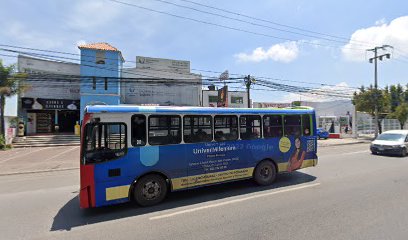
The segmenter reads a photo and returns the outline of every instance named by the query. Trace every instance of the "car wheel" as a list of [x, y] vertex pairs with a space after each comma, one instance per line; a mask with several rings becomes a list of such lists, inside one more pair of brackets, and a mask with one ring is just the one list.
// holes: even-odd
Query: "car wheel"
[[270, 161], [265, 160], [267, 161], [263, 161], [258, 164], [254, 171], [254, 179], [256, 183], [263, 186], [272, 184], [276, 178], [277, 172], [275, 165]]
[[371, 151], [373, 155], [378, 155], [378, 153], [374, 151]]
[[162, 176], [155, 174], [151, 174], [143, 177], [137, 181], [133, 191], [134, 201], [135, 199], [136, 203], [142, 206], [149, 206], [157, 204], [161, 202], [166, 196], [168, 187], [166, 181]]

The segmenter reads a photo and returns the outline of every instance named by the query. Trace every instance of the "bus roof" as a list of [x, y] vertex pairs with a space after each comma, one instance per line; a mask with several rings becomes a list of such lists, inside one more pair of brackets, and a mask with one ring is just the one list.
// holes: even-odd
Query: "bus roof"
[[95, 105], [93, 106], [87, 106], [84, 112], [95, 113], [158, 113], [199, 114], [197, 113], [206, 114], [223, 114], [227, 113], [234, 114], [265, 114], [269, 113], [280, 114], [313, 114], [315, 109], [308, 107], [278, 108], [225, 108], [203, 107], [189, 107], [167, 106], [151, 106], [129, 105]]

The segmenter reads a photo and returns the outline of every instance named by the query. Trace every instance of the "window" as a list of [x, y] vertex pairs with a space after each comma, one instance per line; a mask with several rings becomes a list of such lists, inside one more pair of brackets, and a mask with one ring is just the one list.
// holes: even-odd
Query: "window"
[[132, 137], [131, 142], [133, 146], [144, 146], [146, 143], [146, 116], [142, 115], [133, 115], [131, 119], [132, 125], [132, 129], [131, 134]]
[[280, 115], [265, 115], [263, 118], [263, 129], [264, 133], [263, 133], [265, 138], [279, 137], [283, 136], [282, 116]]
[[241, 97], [231, 96], [231, 103], [239, 104], [243, 104], [243, 97]]
[[215, 132], [214, 136], [214, 140], [217, 141], [223, 141], [234, 140], [238, 139], [238, 131], [237, 116], [226, 115], [224, 116], [219, 115], [214, 117], [214, 132]]
[[240, 133], [241, 139], [247, 140], [252, 139], [256, 139], [261, 137], [261, 118], [260, 116], [250, 115], [245, 115], [240, 117]]
[[211, 142], [213, 138], [212, 131], [212, 117], [210, 116], [199, 116], [195, 115], [197, 116], [185, 116], [183, 120], [184, 120], [184, 132], [183, 136], [184, 138], [184, 142], [188, 143], [207, 142]]
[[96, 51], [96, 64], [105, 64], [105, 51]]
[[99, 123], [93, 124], [86, 124], [84, 148], [85, 163], [95, 163], [102, 162], [118, 158], [125, 155], [127, 149], [126, 138], [126, 125], [123, 123]]
[[217, 103], [218, 101], [218, 96], [208, 96], [210, 104], [211, 103]]
[[149, 145], [158, 145], [177, 144], [181, 142], [181, 120], [180, 116], [170, 115], [153, 115], [149, 117]]
[[310, 136], [311, 134], [311, 125], [310, 123], [311, 115], [302, 115], [302, 123], [303, 135], [306, 136]]
[[301, 134], [301, 116], [299, 115], [286, 115], [288, 116], [284, 116], [284, 132], [286, 136], [293, 135], [300, 136]]

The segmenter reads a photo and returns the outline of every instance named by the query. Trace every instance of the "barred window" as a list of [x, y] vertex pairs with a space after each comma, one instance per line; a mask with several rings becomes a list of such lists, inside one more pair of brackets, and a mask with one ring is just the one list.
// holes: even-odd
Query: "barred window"
[[189, 115], [184, 117], [183, 122], [184, 120], [183, 130], [184, 128], [183, 138], [184, 136], [184, 142], [189, 143], [205, 142], [209, 142], [212, 141], [213, 137], [212, 132], [212, 118], [210, 115], [206, 116], [194, 115]]
[[260, 116], [250, 115], [243, 115], [245, 116], [240, 116], [240, 135], [241, 139], [247, 140], [252, 139], [256, 139], [261, 137], [261, 118]]
[[237, 116], [233, 115], [218, 115], [214, 117], [214, 140], [217, 141], [222, 141], [237, 140], [238, 138], [238, 123], [237, 125], [238, 120]]
[[174, 115], [153, 115], [149, 117], [149, 145], [160, 145], [177, 144], [181, 142], [181, 117]]
[[263, 118], [263, 129], [264, 133], [263, 133], [265, 138], [279, 137], [283, 136], [283, 132], [282, 117], [281, 115], [265, 115]]

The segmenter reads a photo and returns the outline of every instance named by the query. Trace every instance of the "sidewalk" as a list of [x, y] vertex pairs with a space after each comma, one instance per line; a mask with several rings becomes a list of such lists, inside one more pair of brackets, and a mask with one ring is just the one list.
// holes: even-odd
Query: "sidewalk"
[[351, 138], [333, 139], [324, 139], [318, 140], [318, 147], [327, 147], [343, 145], [357, 144], [364, 143], [369, 143], [373, 140], [370, 138], [363, 137], [361, 138], [356, 138], [358, 139]]

